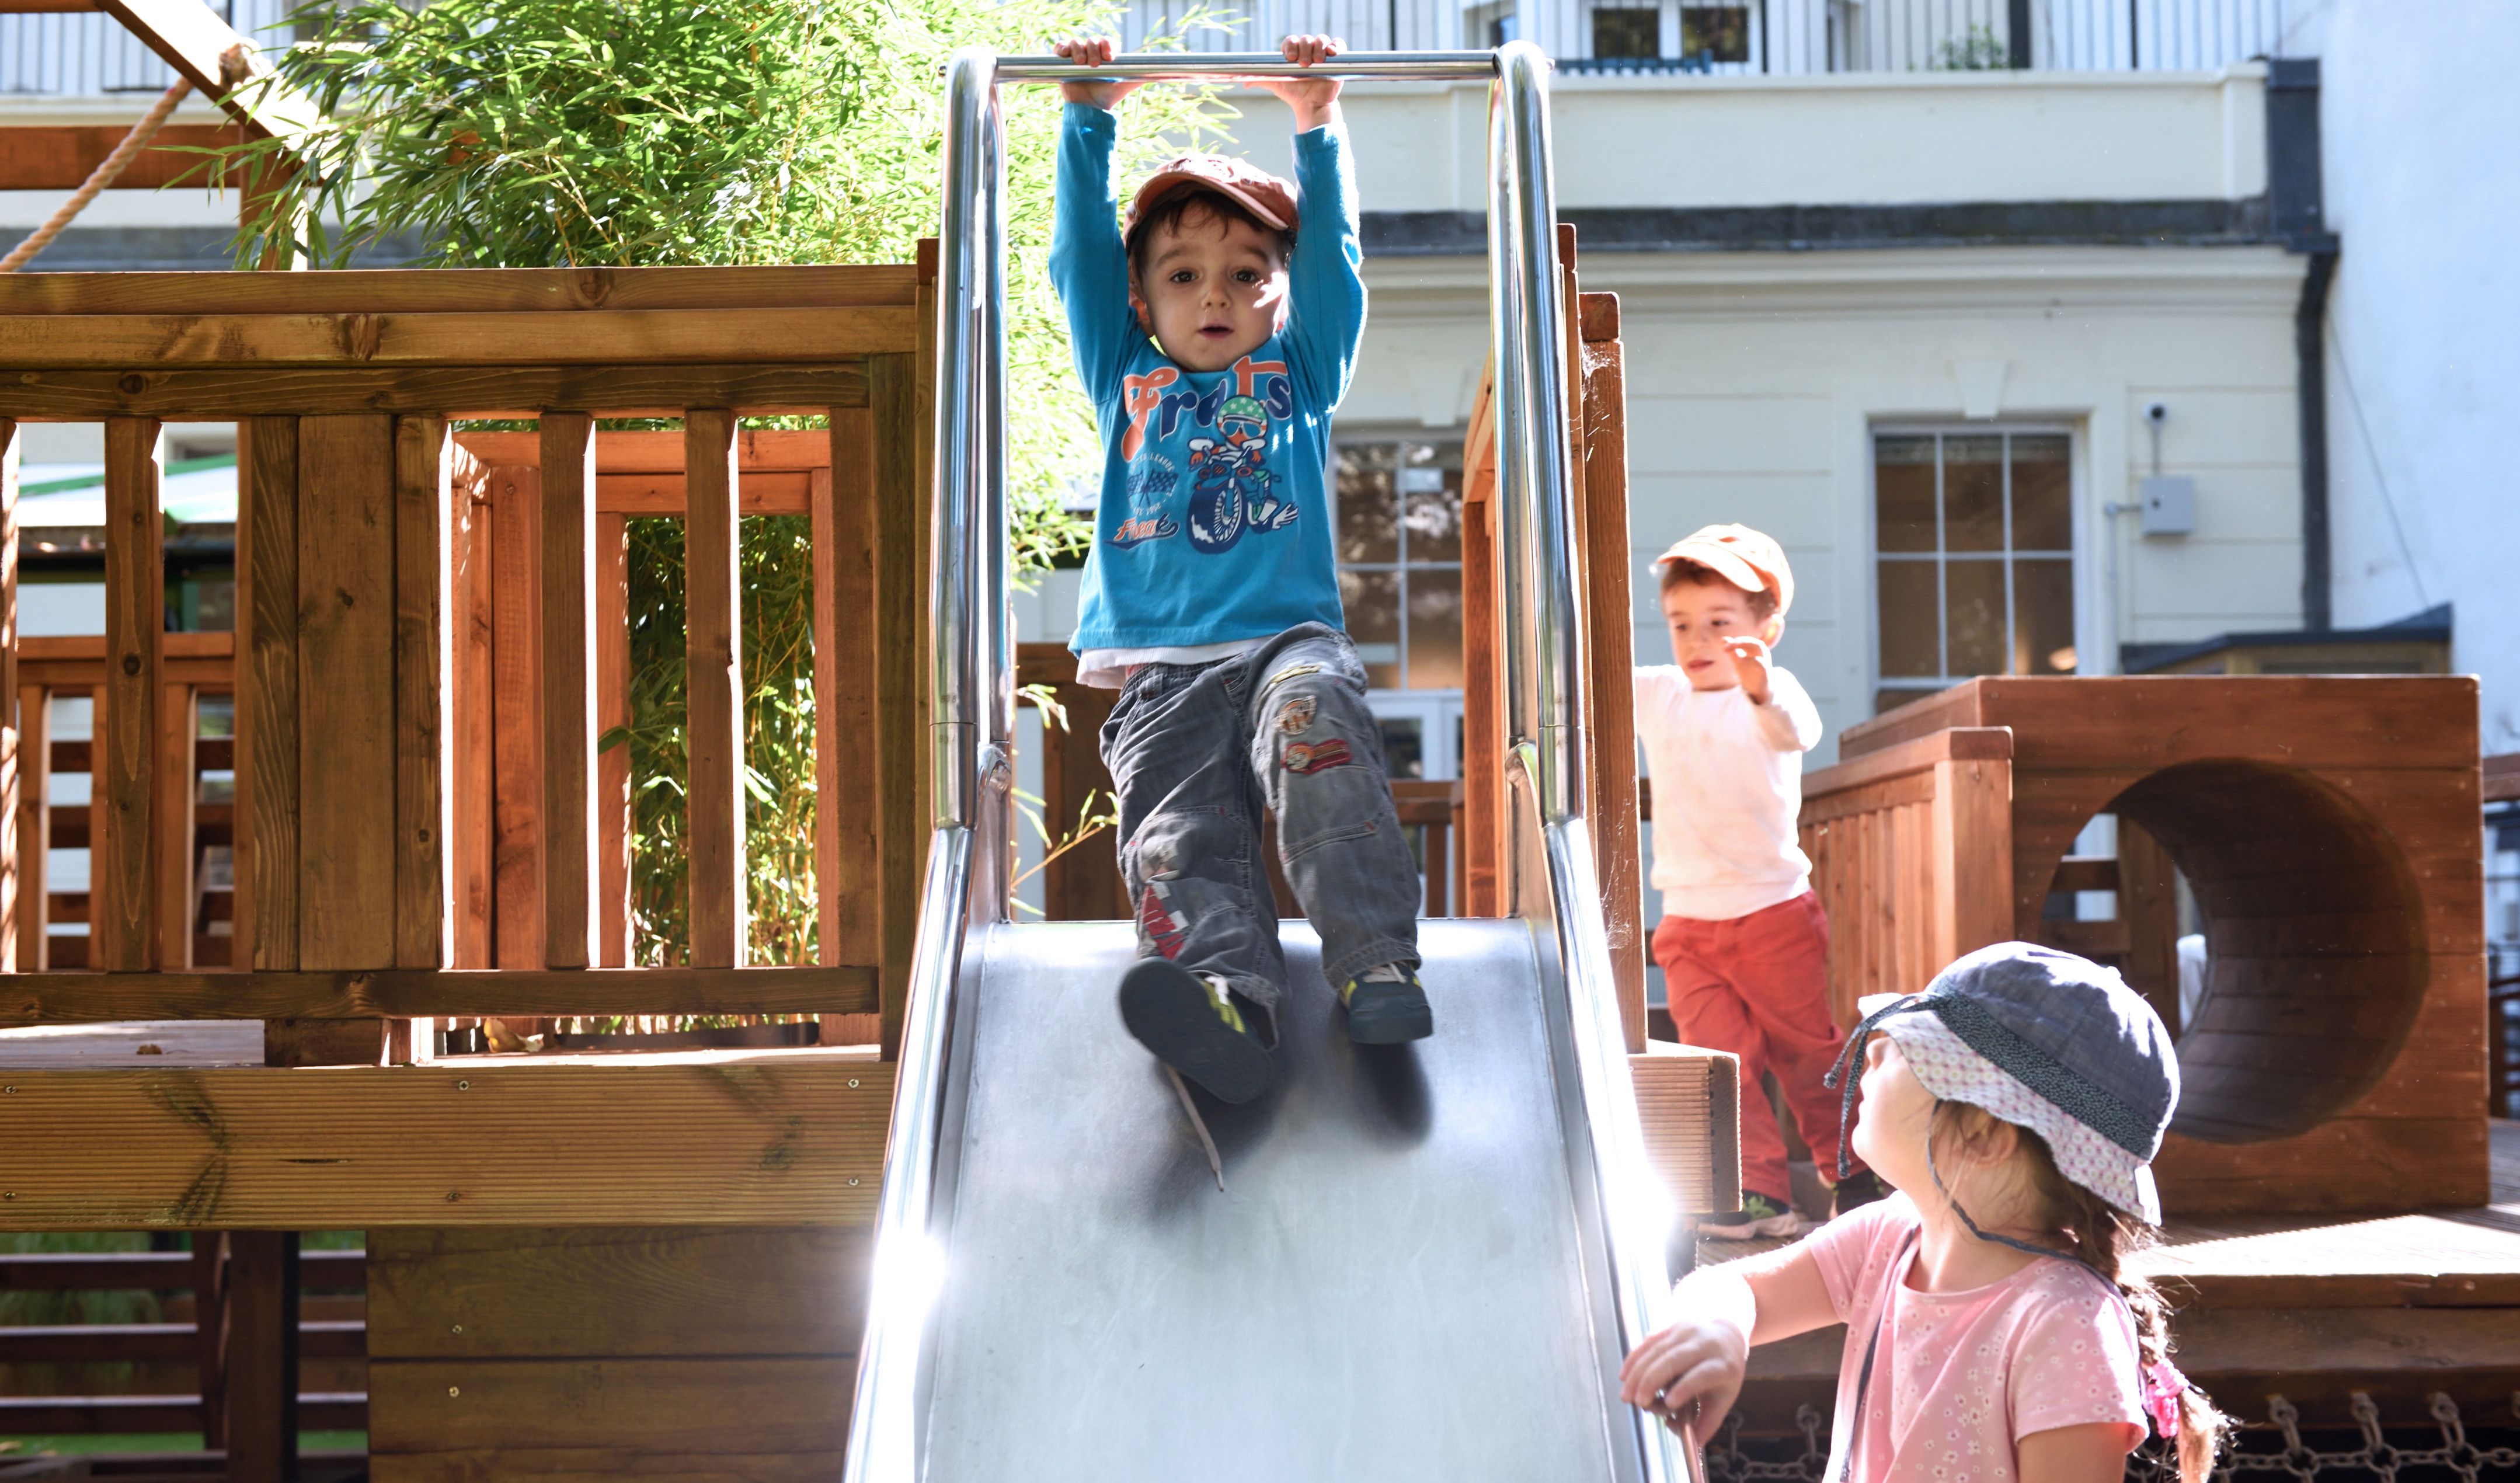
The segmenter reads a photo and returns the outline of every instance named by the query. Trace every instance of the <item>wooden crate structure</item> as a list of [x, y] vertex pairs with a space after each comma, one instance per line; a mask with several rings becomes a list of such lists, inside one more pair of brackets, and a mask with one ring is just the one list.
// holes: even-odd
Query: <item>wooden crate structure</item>
[[[2005, 678], [1976, 679], [1846, 731], [1839, 764], [1807, 777], [1802, 831], [1831, 921], [1833, 1007], [1850, 1023], [1857, 996], [1917, 989], [1952, 956], [2004, 937], [2048, 942], [2118, 966], [2181, 1034], [2182, 1107], [2156, 1168], [2167, 1208], [2178, 1214], [2239, 1210], [2406, 1210], [2487, 1200], [2482, 875], [2476, 682], [2468, 677]], [[2206, 990], [2195, 1024], [2180, 1025], [2176, 939], [2182, 878], [2207, 946]], [[2116, 920], [2077, 922], [2048, 909], [2067, 892], [2115, 891]], [[2115, 858], [2069, 855], [2093, 815], [2118, 819]]]
[[[473, 1015], [817, 1014], [851, 1043], [898, 1036], [925, 839], [923, 673], [932, 269], [904, 264], [838, 268], [60, 275], [0, 279], [0, 696], [17, 700], [0, 746], [0, 1024], [259, 1019], [261, 1065], [17, 1067], [0, 1076], [0, 1228], [226, 1232], [221, 1398], [177, 1398], [226, 1440], [233, 1478], [287, 1477], [297, 1422], [366, 1414], [379, 1479], [540, 1473], [831, 1476], [843, 1441], [863, 1262], [849, 1254], [878, 1191], [892, 1067], [871, 1047], [677, 1056], [428, 1059], [429, 1022]], [[819, 962], [753, 965], [744, 951], [738, 519], [771, 511], [809, 514], [815, 528]], [[692, 945], [677, 966], [627, 966], [626, 773], [596, 739], [623, 716], [622, 521], [677, 514], [686, 521]], [[27, 420], [102, 422], [106, 438], [108, 631], [101, 640], [19, 644], [14, 627], [16, 428]], [[158, 492], [161, 422], [240, 423], [239, 629], [233, 636], [163, 633]], [[293, 1377], [294, 1229], [366, 1228], [383, 1273], [367, 1336], [369, 1396], [302, 1398]], [[95, 859], [86, 972], [46, 964], [42, 849], [85, 831]], [[193, 708], [220, 690], [236, 695], [238, 797], [228, 819], [202, 817]], [[199, 947], [199, 842], [217, 822], [238, 852], [230, 966]], [[99, 704], [95, 742], [74, 758], [40, 734], [45, 697], [85, 689]], [[82, 818], [45, 808], [44, 771], [73, 762], [93, 769], [95, 801]], [[597, 432], [603, 417], [680, 419], [675, 433]], [[780, 1306], [822, 1317], [770, 1333], [740, 1319]], [[743, 417], [824, 417], [812, 432], [745, 431]], [[459, 420], [525, 420], [528, 432], [450, 431]]]

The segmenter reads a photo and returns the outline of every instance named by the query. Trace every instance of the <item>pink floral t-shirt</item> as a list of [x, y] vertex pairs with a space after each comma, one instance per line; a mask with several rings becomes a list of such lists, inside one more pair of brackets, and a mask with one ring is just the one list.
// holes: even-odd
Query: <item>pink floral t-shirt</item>
[[[2069, 1425], [2109, 1421], [2123, 1426], [2129, 1452], [2148, 1434], [2139, 1396], [2139, 1357], [2132, 1314], [2093, 1273], [2064, 1259], [2037, 1260], [2001, 1281], [1965, 1291], [1934, 1293], [1908, 1286], [1919, 1218], [1908, 1196], [1895, 1194], [1828, 1223], [1805, 1241], [1848, 1336], [1842, 1361], [1828, 1479], [1840, 1478], [1859, 1378], [1886, 1291], [1894, 1307], [1875, 1356], [1853, 1478], [1864, 1483], [2006, 1483], [2019, 1478], [2017, 1442], [2033, 1433]], [[1888, 1269], [1904, 1251], [1908, 1257], [1894, 1286]]]

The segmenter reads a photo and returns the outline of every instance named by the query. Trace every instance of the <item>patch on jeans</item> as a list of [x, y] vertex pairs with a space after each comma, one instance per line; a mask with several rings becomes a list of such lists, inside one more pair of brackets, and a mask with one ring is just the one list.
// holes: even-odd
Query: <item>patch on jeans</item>
[[1346, 740], [1333, 738], [1317, 743], [1296, 742], [1286, 746], [1282, 756], [1282, 766], [1287, 771], [1300, 775], [1309, 775], [1348, 764], [1353, 760]]
[[1299, 734], [1310, 726], [1317, 715], [1318, 701], [1313, 696], [1291, 697], [1281, 706], [1276, 719], [1277, 729], [1288, 735]]
[[1285, 681], [1322, 672], [1323, 666], [1318, 663], [1298, 663], [1284, 668], [1272, 675], [1266, 683], [1271, 687]]
[[1168, 960], [1177, 960], [1185, 944], [1190, 923], [1184, 916], [1170, 907], [1168, 901], [1169, 892], [1161, 882], [1149, 882], [1143, 891], [1139, 914], [1140, 923], [1160, 954]]

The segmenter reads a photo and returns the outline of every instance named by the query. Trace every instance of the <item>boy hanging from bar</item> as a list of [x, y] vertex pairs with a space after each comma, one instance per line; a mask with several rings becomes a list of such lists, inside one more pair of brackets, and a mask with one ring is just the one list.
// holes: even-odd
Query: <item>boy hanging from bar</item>
[[[1113, 107], [1138, 84], [1114, 79], [1066, 83], [1051, 269], [1071, 328], [1076, 365], [1098, 411], [1105, 450], [1096, 539], [1084, 567], [1076, 650], [1080, 682], [1121, 691], [1101, 743], [1118, 794], [1121, 872], [1136, 908], [1141, 960], [1122, 977], [1118, 1001], [1126, 1028], [1162, 1062], [1227, 1103], [1249, 1102], [1266, 1089], [1286, 972], [1260, 841], [1261, 808], [1275, 811], [1285, 876], [1322, 940], [1324, 973], [1344, 1002], [1352, 1041], [1390, 1045], [1430, 1035], [1431, 1011], [1417, 977], [1418, 872], [1396, 816], [1363, 665], [1343, 627], [1325, 481], [1331, 413], [1348, 386], [1366, 316], [1357, 212], [1334, 78], [1261, 80], [1295, 112], [1295, 185], [1233, 157], [1184, 156], [1153, 172], [1115, 220]], [[1282, 44], [1285, 60], [1312, 67], [1339, 54], [1335, 39], [1298, 35]], [[1058, 54], [1084, 66], [1109, 63], [1114, 45], [1101, 38], [1062, 41]]]

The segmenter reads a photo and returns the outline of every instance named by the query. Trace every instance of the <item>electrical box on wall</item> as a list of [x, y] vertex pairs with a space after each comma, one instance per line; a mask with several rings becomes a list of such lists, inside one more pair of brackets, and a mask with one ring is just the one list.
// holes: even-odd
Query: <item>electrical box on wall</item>
[[2146, 536], [2191, 535], [2195, 527], [2195, 483], [2193, 477], [2156, 474], [2142, 478], [2140, 486], [2140, 533]]

